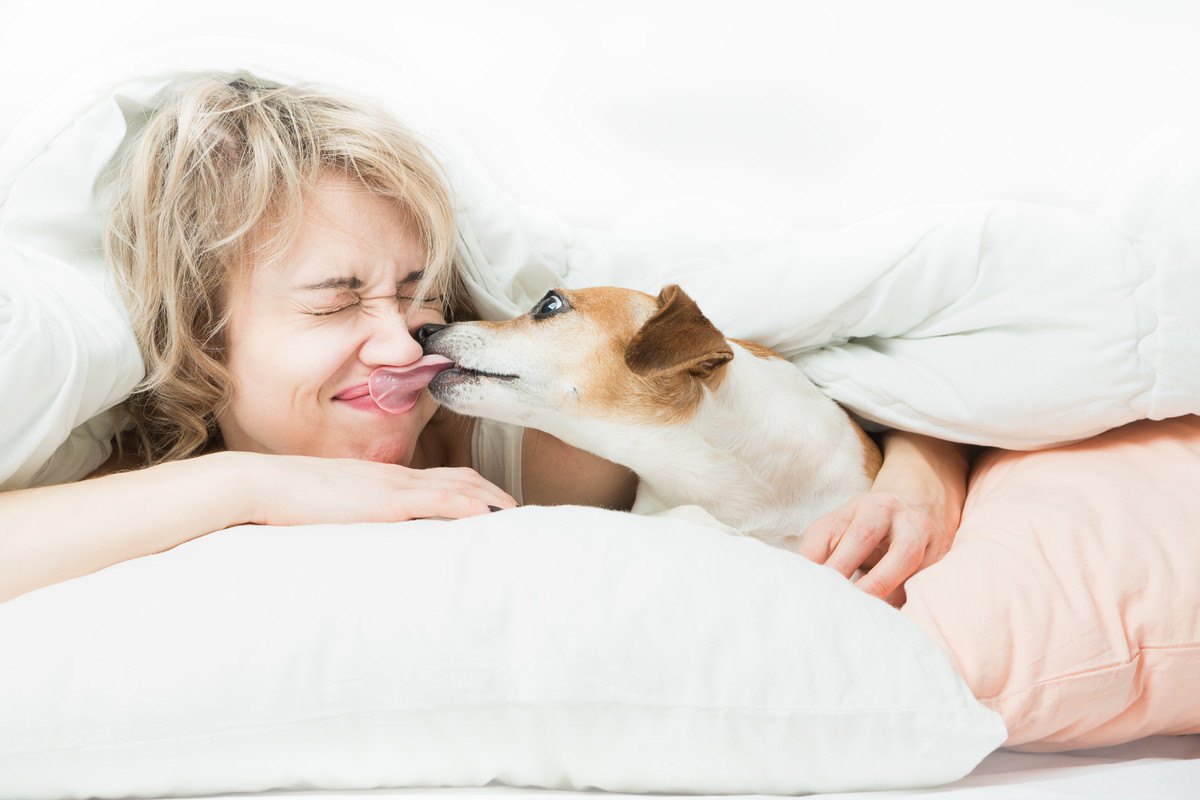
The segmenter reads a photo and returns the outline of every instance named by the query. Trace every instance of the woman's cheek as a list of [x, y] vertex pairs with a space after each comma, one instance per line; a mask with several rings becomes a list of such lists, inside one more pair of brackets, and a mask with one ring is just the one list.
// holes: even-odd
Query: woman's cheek
[[300, 356], [309, 376], [315, 380], [326, 381], [336, 379], [347, 380], [359, 376], [347, 374], [352, 371], [359, 343], [357, 338], [344, 331], [326, 331], [324, 336], [316, 337], [301, 349]]

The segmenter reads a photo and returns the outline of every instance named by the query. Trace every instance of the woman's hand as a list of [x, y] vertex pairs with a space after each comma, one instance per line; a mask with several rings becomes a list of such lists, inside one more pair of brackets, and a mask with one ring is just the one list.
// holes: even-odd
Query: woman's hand
[[855, 582], [858, 587], [899, 607], [905, 601], [903, 583], [912, 575], [942, 558], [949, 549], [954, 533], [914, 500], [896, 494], [873, 491], [856, 496], [839, 508], [815, 521], [804, 534], [798, 551], [816, 563], [825, 565], [850, 578], [859, 568], [868, 571]]
[[903, 584], [910, 576], [941, 559], [949, 550], [960, 519], [966, 492], [966, 477], [969, 466], [968, 447], [906, 432], [892, 431], [884, 436], [884, 461], [870, 492], [856, 496], [834, 511], [816, 520], [803, 535], [798, 552], [816, 563], [827, 565], [849, 578], [860, 568], [867, 572], [855, 582], [861, 589], [896, 606], [905, 602]]
[[254, 522], [280, 525], [404, 520], [432, 516], [455, 518], [488, 513], [489, 507], [512, 508], [515, 500], [468, 468], [419, 470], [361, 461], [256, 454], [247, 452], [220, 452], [125, 472], [116, 472], [69, 484], [0, 492], [0, 602], [37, 588], [88, 573], [133, 558], [167, 550], [183, 542], [235, 525]]
[[460, 518], [487, 513], [493, 509], [514, 508], [517, 504], [513, 498], [469, 468], [439, 468], [423, 470], [359, 460], [241, 453], [229, 453], [237, 462], [251, 489], [245, 522], [276, 525], [397, 521], [429, 517]]

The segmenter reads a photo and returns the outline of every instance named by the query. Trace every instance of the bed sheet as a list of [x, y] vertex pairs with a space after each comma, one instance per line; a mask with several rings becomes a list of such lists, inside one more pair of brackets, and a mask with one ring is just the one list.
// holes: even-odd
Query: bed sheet
[[[868, 798], [923, 798], [936, 796], [948, 800], [1030, 800], [1053, 797], [1057, 800], [1068, 798], [1126, 798], [1140, 800], [1197, 800], [1200, 796], [1200, 735], [1152, 737], [1114, 747], [1054, 754], [1037, 754], [1000, 750], [987, 757], [970, 775], [950, 785], [920, 790], [809, 795], [809, 797], [843, 800], [864, 800]], [[225, 800], [260, 797], [275, 800], [362, 800], [366, 798], [388, 798], [440, 800], [522, 798], [526, 800], [566, 800], [600, 794], [613, 798], [640, 798], [644, 796], [594, 792], [582, 793], [496, 786], [477, 788], [416, 789], [386, 789], [347, 791], [289, 791], [211, 796], [191, 800]], [[660, 800], [678, 797], [696, 800], [702, 796], [652, 795]]]

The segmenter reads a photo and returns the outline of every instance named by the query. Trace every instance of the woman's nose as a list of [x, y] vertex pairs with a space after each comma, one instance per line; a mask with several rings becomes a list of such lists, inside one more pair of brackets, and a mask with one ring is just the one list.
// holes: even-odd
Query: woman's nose
[[403, 318], [387, 316], [373, 321], [373, 327], [363, 345], [360, 356], [364, 362], [375, 364], [406, 365], [420, 358], [423, 354], [420, 340], [405, 326]]
[[416, 340], [423, 348], [426, 347], [427, 340], [434, 334], [448, 326], [444, 324], [431, 324], [422, 325], [416, 332]]

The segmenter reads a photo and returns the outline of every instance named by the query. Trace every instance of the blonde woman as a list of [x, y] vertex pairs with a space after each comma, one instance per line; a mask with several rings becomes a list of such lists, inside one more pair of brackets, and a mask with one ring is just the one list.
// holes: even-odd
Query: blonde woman
[[[121, 281], [148, 375], [127, 405], [135, 424], [110, 461], [85, 482], [0, 493], [0, 600], [239, 524], [300, 524], [393, 521], [432, 516], [459, 518], [528, 503], [631, 507], [637, 479], [627, 470], [539, 433], [465, 419], [437, 407], [424, 390], [405, 414], [384, 413], [365, 393], [367, 378], [376, 367], [411, 365], [423, 356], [414, 334], [421, 326], [469, 314], [456, 272], [452, 204], [437, 169], [413, 135], [382, 111], [306, 86], [276, 86], [244, 75], [207, 77], [181, 86], [125, 152], [113, 175], [114, 198], [106, 244], [107, 258]], [[915, 571], [940, 558], [948, 548], [963, 504], [966, 464], [961, 447], [918, 436], [894, 433], [885, 440], [885, 463], [874, 490], [815, 526], [805, 554], [845, 573], [879, 562], [862, 584], [874, 594], [888, 597]]]

